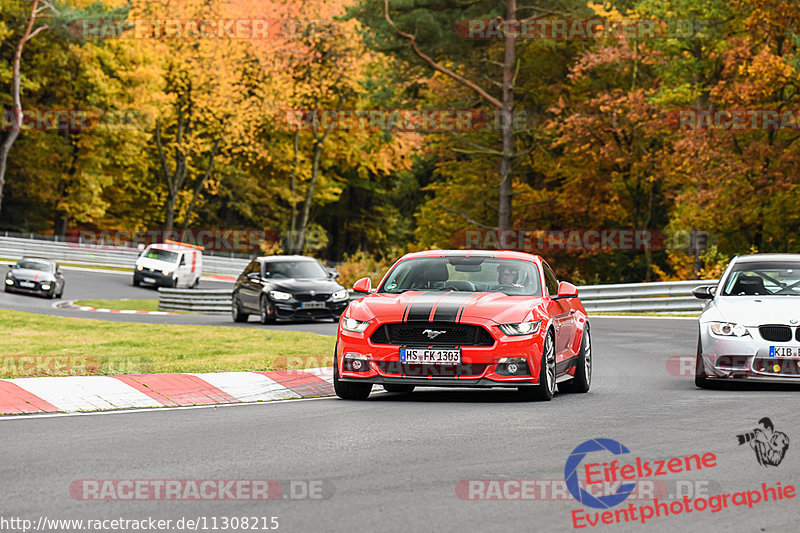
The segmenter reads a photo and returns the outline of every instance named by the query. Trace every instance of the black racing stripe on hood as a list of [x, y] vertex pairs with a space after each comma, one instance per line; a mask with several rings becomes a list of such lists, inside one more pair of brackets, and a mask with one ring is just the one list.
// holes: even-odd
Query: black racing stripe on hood
[[414, 299], [410, 304], [406, 316], [405, 321], [428, 321], [432, 310], [437, 301], [444, 296], [439, 292], [427, 292]]
[[407, 321], [411, 309], [415, 302], [422, 296], [428, 293], [426, 291], [417, 295], [409, 302], [404, 310], [403, 317], [403, 322]]
[[433, 321], [452, 322], [457, 322], [458, 316], [464, 302], [474, 295], [470, 292], [451, 292], [444, 297], [437, 305], [433, 319]]

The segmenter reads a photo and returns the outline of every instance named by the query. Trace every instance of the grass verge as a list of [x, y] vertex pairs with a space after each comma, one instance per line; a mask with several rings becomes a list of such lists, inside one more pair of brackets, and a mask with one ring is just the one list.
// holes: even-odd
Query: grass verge
[[255, 325], [251, 328], [144, 324], [57, 317], [0, 309], [0, 333], [3, 343], [0, 359], [0, 378], [44, 376], [133, 374], [137, 373], [253, 371], [313, 368], [331, 365], [336, 338], [317, 334], [261, 328]]
[[158, 311], [158, 300], [156, 299], [89, 299], [87, 300], [79, 300], [73, 301], [74, 305], [91, 307], [100, 309], [121, 310], [152, 311]]

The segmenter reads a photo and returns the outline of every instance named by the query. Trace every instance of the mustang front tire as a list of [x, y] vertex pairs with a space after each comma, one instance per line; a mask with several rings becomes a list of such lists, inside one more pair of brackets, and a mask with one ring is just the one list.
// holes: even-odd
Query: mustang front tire
[[554, 338], [552, 331], [549, 331], [545, 339], [542, 356], [540, 362], [539, 383], [534, 386], [519, 387], [518, 391], [522, 399], [526, 401], [550, 401], [554, 395], [555, 389], [555, 361]]

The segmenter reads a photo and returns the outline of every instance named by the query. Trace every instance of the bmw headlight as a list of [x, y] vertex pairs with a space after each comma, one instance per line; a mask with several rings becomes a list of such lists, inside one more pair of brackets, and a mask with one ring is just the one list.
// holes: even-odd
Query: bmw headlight
[[536, 334], [539, 330], [542, 321], [528, 321], [530, 322], [525, 322], [513, 324], [504, 324], [498, 326], [506, 335], [513, 336]]
[[369, 321], [361, 321], [351, 318], [345, 318], [342, 323], [342, 326], [344, 330], [357, 333], [361, 333], [365, 331], [369, 325]]
[[741, 337], [749, 334], [745, 327], [740, 324], [724, 322], [711, 322], [709, 325], [711, 330], [715, 335], [724, 336], [730, 336]]
[[331, 295], [332, 300], [340, 300], [347, 299], [348, 297], [348, 291], [345, 289], [335, 292]]
[[269, 292], [269, 296], [274, 300], [288, 300], [293, 297], [292, 296], [291, 294], [279, 291], [274, 291], [274, 290]]

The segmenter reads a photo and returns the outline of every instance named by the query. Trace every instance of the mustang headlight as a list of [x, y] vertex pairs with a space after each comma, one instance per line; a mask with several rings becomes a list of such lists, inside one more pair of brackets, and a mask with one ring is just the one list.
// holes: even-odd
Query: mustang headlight
[[531, 321], [529, 322], [525, 322], [514, 324], [504, 324], [498, 326], [506, 335], [513, 336], [536, 334], [539, 330], [542, 321]]
[[292, 296], [291, 294], [279, 291], [274, 291], [274, 290], [269, 292], [269, 296], [274, 300], [288, 300], [293, 297]]
[[711, 322], [709, 325], [711, 330], [715, 335], [724, 336], [730, 336], [741, 337], [749, 334], [745, 327], [740, 324], [724, 322]]
[[342, 326], [344, 330], [357, 333], [361, 333], [365, 331], [369, 325], [369, 321], [361, 321], [351, 318], [345, 318], [342, 323]]
[[332, 300], [340, 300], [347, 299], [348, 297], [348, 291], [345, 289], [335, 292], [331, 295]]

